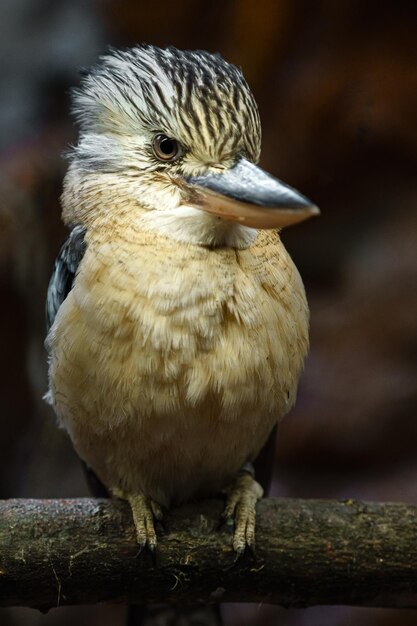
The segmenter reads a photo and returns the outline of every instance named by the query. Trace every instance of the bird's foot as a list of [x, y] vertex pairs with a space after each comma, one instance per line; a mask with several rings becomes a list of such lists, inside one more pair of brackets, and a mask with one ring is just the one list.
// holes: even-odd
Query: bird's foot
[[155, 501], [143, 494], [127, 494], [117, 489], [112, 491], [116, 497], [127, 500], [129, 502], [132, 512], [136, 533], [137, 542], [141, 551], [147, 546], [152, 553], [155, 550], [157, 542], [157, 537], [155, 529], [155, 520], [159, 522], [163, 520], [163, 513], [159, 504]]
[[223, 521], [228, 524], [234, 524], [233, 549], [235, 550], [237, 557], [241, 556], [247, 547], [254, 551], [255, 539], [256, 503], [263, 495], [263, 490], [260, 484], [255, 480], [253, 467], [249, 464], [245, 464], [239, 473], [234, 483], [226, 490], [227, 498], [227, 503], [222, 516]]

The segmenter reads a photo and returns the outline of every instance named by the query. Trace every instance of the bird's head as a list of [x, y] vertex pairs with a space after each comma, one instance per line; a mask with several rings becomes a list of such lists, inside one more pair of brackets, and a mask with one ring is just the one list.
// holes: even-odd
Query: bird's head
[[101, 211], [118, 211], [117, 196], [128, 198], [132, 219], [175, 239], [195, 244], [246, 247], [252, 240], [256, 228], [280, 228], [303, 220], [318, 212], [317, 208], [301, 194], [263, 171], [257, 165], [260, 153], [261, 130], [257, 105], [241, 71], [218, 56], [201, 51], [180, 51], [172, 47], [165, 49], [144, 45], [124, 51], [112, 51], [101, 58], [101, 62], [83, 78], [81, 87], [74, 91], [74, 112], [80, 126], [79, 142], [70, 153], [71, 164], [63, 196], [64, 216], [71, 222], [82, 221], [91, 208], [88, 202], [75, 200], [74, 180], [79, 194], [85, 189], [91, 197], [91, 180], [95, 188], [106, 187], [114, 195], [114, 207], [108, 201]]

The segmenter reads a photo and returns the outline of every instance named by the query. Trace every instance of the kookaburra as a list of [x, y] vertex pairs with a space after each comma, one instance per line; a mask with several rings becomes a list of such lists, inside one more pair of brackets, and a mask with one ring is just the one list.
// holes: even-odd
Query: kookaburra
[[63, 428], [69, 433], [76, 451], [112, 495], [126, 499], [131, 505], [138, 543], [153, 549], [156, 544], [155, 521], [166, 507], [224, 491], [227, 495], [225, 517], [235, 520], [233, 547], [239, 553], [254, 542], [256, 502], [263, 494], [251, 467], [274, 427], [293, 405], [299, 376], [308, 347], [308, 308], [300, 275], [280, 240], [279, 229], [317, 214], [318, 209], [301, 194], [258, 168], [261, 134], [257, 104], [240, 70], [217, 55], [143, 45], [127, 50], [107, 53], [73, 93], [74, 113], [81, 129], [78, 144], [72, 149], [62, 197], [63, 220], [72, 230], [56, 261], [47, 297], [49, 370], [49, 399]]

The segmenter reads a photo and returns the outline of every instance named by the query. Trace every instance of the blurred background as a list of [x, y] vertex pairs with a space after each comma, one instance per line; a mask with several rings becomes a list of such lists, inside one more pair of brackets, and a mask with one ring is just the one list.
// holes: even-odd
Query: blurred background
[[[140, 42], [217, 51], [242, 68], [259, 104], [263, 126], [263, 167], [303, 192], [321, 207], [322, 216], [285, 232], [283, 238], [304, 278], [311, 308], [311, 350], [300, 387], [297, 405], [280, 429], [273, 494], [289, 496], [417, 502], [417, 376], [417, 198], [416, 175], [417, 147], [417, 3], [411, 0], [315, 0], [222, 0], [145, 1], [141, 0], [0, 0], [0, 385], [1, 429], [0, 452], [0, 497], [67, 497], [88, 495], [78, 462], [64, 433], [57, 429], [50, 409], [41, 400], [46, 388], [44, 301], [53, 261], [66, 234], [60, 222], [59, 199], [65, 167], [61, 154], [77, 136], [69, 116], [68, 89], [79, 81], [78, 70], [92, 65], [108, 44], [125, 47]], [[236, 625], [329, 626], [409, 626], [417, 624], [417, 611], [403, 611], [325, 607], [297, 610], [244, 605], [227, 607], [228, 623]], [[77, 607], [53, 610], [46, 616], [29, 609], [0, 610], [2, 626], [123, 625], [124, 607]]]

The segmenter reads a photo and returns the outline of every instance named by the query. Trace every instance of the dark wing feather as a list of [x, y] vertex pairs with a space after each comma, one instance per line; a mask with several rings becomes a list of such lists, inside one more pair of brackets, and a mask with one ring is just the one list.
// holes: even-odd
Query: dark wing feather
[[72, 287], [76, 272], [85, 252], [86, 246], [84, 238], [85, 236], [85, 228], [81, 226], [76, 226], [71, 232], [61, 249], [56, 260], [51, 278], [49, 284], [46, 303], [46, 309], [47, 331], [52, 326], [59, 308], [66, 298]]
[[[85, 228], [81, 226], [76, 226], [71, 232], [61, 249], [55, 262], [53, 272], [50, 280], [47, 294], [46, 307], [47, 330], [49, 330], [55, 319], [57, 312], [71, 290], [78, 267], [84, 255], [86, 249], [85, 238]], [[97, 497], [108, 497], [108, 492], [90, 468], [81, 460], [88, 485], [92, 493]]]

